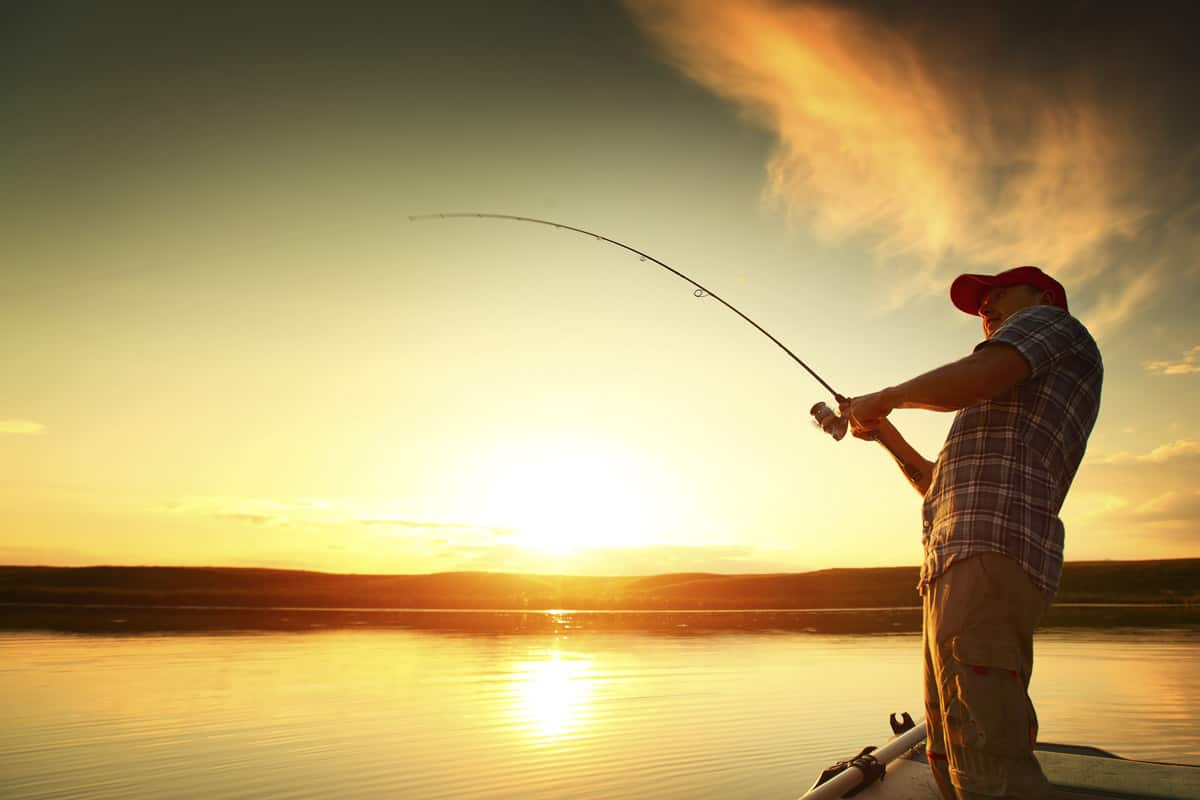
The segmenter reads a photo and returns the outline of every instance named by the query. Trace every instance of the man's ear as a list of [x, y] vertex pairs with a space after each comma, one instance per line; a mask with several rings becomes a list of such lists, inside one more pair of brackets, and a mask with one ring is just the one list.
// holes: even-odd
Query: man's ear
[[1049, 291], [1042, 291], [1039, 298], [1039, 304], [1044, 305], [1054, 305], [1054, 301], [1052, 295]]

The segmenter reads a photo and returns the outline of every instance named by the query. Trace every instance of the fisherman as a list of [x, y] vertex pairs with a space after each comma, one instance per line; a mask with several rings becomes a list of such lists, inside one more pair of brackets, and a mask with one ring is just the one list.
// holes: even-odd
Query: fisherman
[[[904, 382], [845, 402], [854, 435], [886, 444], [900, 463], [915, 466], [906, 477], [923, 497], [923, 562], [918, 589], [923, 597], [924, 676], [928, 758], [935, 779], [945, 800], [984, 798], [1046, 798], [1052, 790], [1032, 752], [1039, 724], [1028, 691], [1033, 662], [1032, 634], [1059, 587], [1063, 563], [1064, 528], [1058, 513], [1081, 460], [1099, 408], [1103, 370], [1101, 356], [1091, 334], [1070, 314], [1063, 285], [1035, 266], [1022, 266], [993, 275], [963, 274], [952, 283], [949, 296], [958, 310], [981, 317], [984, 339], [969, 356]], [[887, 419], [894, 409], [922, 409], [957, 412], [936, 463], [922, 458]]]

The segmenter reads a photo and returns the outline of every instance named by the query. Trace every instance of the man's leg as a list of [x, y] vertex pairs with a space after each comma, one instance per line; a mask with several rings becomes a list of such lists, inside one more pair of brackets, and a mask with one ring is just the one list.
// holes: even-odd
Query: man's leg
[[1045, 601], [1017, 563], [1003, 555], [987, 553], [956, 562], [928, 590], [929, 613], [927, 619], [930, 655], [937, 677], [950, 779], [961, 800], [981, 798], [1041, 798], [1049, 796], [1050, 787], [1031, 749], [1036, 735], [1036, 717], [1026, 691], [1032, 670], [1032, 633], [1045, 608]]
[[926, 737], [926, 754], [932, 773], [944, 800], [957, 800], [957, 795], [950, 779], [949, 765], [942, 718], [943, 713], [941, 703], [933, 643], [930, 633], [930, 592], [926, 592], [923, 602], [924, 697], [925, 707]]

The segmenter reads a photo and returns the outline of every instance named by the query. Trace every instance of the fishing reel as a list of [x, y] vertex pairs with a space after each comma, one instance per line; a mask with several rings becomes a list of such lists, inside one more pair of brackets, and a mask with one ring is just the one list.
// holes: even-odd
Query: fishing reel
[[[811, 407], [810, 412], [814, 419], [814, 423], [836, 441], [840, 441], [845, 435], [848, 429], [850, 420], [849, 414], [840, 416], [824, 402], [818, 402]], [[908, 462], [893, 446], [881, 438], [877, 430], [864, 430], [854, 434], [859, 438], [870, 441], [877, 441], [895, 458], [910, 481], [916, 486], [922, 483], [922, 471]], [[925, 491], [927, 486], [920, 490]]]
[[836, 441], [840, 441], [845, 435], [848, 429], [849, 418], [840, 416], [824, 402], [818, 402], [811, 407], [810, 412], [814, 419], [814, 423], [824, 432], [829, 434]]
[[[818, 402], [809, 410], [814, 418], [814, 423], [823, 431], [828, 434], [836, 441], [840, 441], [847, 432], [850, 420], [848, 416], [840, 416], [829, 406], [823, 402]], [[875, 431], [863, 431], [856, 435], [867, 440], [877, 440], [879, 434]]]

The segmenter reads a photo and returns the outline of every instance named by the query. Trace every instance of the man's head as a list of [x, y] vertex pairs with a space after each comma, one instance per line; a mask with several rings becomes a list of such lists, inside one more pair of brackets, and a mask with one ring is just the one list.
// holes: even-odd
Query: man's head
[[1065, 290], [1061, 284], [1035, 266], [1022, 266], [994, 275], [964, 274], [955, 279], [950, 290], [951, 299], [955, 306], [966, 313], [981, 316], [985, 337], [990, 338], [1006, 319], [1020, 309], [1034, 305], [1053, 305], [1068, 310]]

